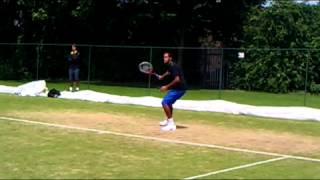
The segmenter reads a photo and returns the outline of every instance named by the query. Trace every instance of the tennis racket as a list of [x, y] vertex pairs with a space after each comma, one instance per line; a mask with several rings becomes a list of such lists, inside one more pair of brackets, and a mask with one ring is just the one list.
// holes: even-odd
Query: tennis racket
[[154, 72], [154, 70], [152, 64], [148, 62], [144, 61], [145, 62], [141, 62], [138, 66], [139, 69], [142, 73], [150, 75], [154, 75], [158, 78], [156, 79], [160, 79], [161, 76]]

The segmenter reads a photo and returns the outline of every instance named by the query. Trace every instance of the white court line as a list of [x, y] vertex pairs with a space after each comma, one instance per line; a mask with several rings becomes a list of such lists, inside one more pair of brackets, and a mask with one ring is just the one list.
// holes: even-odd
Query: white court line
[[242, 169], [259, 165], [269, 163], [286, 159], [288, 159], [288, 157], [284, 156], [282, 157], [280, 157], [267, 160], [243, 165], [230, 168], [225, 169], [212, 172], [200, 175], [184, 178], [184, 179], [188, 179], [188, 180], [192, 179], [196, 179], [205, 177], [218, 174], [223, 173], [240, 169]]
[[307, 161], [320, 162], [320, 159], [306, 157], [289, 155], [260, 151], [256, 151], [247, 149], [237, 148], [208, 144], [195, 143], [186, 141], [174, 140], [149, 136], [137, 135], [125, 133], [121, 133], [103, 130], [94, 129], [90, 128], [84, 128], [65, 125], [49, 123], [42, 122], [23, 119], [14, 118], [6, 117], [1, 117], [0, 115], [0, 119], [10, 121], [22, 122], [26, 123], [37, 124], [46, 126], [53, 127], [68, 129], [72, 129], [76, 130], [94, 132], [100, 134], [107, 134], [119, 136], [135, 138], [149, 140], [164, 142], [176, 144], [180, 144], [193, 146], [210, 148], [219, 149], [238, 152], [249, 153], [264, 155], [271, 156], [286, 157], [288, 158], [302, 160]]

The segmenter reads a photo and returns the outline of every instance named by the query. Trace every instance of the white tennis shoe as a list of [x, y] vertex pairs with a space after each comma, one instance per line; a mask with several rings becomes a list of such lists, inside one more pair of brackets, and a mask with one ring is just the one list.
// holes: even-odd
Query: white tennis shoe
[[168, 124], [168, 120], [166, 119], [164, 120], [159, 123], [161, 127], [162, 126], [166, 126]]
[[167, 125], [162, 127], [161, 130], [164, 131], [175, 131], [176, 129], [176, 125], [173, 123], [167, 123]]

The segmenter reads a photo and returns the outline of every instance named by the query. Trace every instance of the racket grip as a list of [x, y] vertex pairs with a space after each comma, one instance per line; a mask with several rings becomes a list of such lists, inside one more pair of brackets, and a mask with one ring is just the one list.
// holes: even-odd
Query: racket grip
[[161, 76], [157, 74], [155, 74], [156, 77], [159, 81], [161, 77]]

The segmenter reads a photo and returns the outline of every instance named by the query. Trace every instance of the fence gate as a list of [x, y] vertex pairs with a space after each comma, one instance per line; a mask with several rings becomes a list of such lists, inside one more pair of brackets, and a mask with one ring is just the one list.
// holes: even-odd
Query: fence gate
[[223, 67], [223, 50], [221, 49], [206, 49], [204, 53], [204, 71], [202, 72], [203, 82], [203, 86], [206, 88], [214, 89], [218, 89], [220, 86], [220, 84], [222, 89], [223, 87], [223, 71], [222, 73]]

